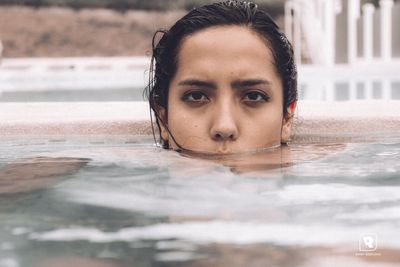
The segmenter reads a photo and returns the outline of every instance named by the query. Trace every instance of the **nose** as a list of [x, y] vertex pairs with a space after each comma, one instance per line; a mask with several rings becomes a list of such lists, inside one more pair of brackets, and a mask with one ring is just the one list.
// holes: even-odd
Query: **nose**
[[238, 136], [238, 127], [235, 118], [233, 107], [233, 103], [224, 103], [220, 104], [218, 108], [215, 110], [213, 122], [210, 131], [211, 138], [215, 141], [235, 141]]

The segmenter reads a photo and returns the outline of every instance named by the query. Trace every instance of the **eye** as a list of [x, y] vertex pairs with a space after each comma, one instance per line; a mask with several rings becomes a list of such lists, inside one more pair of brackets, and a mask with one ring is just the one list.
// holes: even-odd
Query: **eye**
[[189, 92], [185, 94], [184, 95], [182, 98], [183, 101], [189, 102], [193, 102], [197, 103], [201, 102], [205, 102], [209, 101], [209, 99], [206, 94], [203, 93], [199, 91], [192, 91], [194, 92]]
[[269, 97], [263, 93], [256, 91], [250, 91], [252, 92], [248, 92], [243, 96], [244, 101], [249, 102], [267, 102], [269, 99]]

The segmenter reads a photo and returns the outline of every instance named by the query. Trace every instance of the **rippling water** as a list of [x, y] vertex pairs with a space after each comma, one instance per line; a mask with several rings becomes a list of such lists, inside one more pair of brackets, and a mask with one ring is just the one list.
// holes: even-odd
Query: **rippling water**
[[237, 158], [199, 159], [154, 147], [149, 138], [114, 140], [78, 140], [50, 139], [21, 141], [9, 140], [0, 142], [0, 267], [31, 266], [299, 266], [397, 266], [400, 261], [400, 138], [379, 138], [368, 143], [334, 143], [292, 144], [285, 148], [254, 155], [247, 155]]

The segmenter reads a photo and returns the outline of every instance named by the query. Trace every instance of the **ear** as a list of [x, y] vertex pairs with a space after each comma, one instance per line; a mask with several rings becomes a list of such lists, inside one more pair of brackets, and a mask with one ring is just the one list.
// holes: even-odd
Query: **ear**
[[168, 142], [169, 138], [169, 134], [166, 127], [167, 119], [167, 112], [165, 108], [160, 106], [158, 106], [157, 109], [158, 116], [157, 120], [160, 127], [161, 139], [162, 137], [163, 141]]
[[292, 126], [293, 122], [293, 118], [295, 113], [295, 110], [297, 105], [297, 101], [293, 101], [287, 109], [287, 114], [283, 119], [282, 123], [281, 138], [281, 143], [287, 143], [290, 139]]

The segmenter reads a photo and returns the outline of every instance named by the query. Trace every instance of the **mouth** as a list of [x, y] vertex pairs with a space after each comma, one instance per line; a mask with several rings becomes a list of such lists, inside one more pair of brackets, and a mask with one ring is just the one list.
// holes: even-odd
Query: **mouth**
[[260, 153], [269, 152], [274, 150], [280, 146], [280, 142], [279, 144], [264, 147], [249, 149], [241, 149], [241, 147], [237, 147], [233, 148], [233, 147], [227, 144], [221, 144], [211, 149], [207, 150], [190, 149], [182, 148], [178, 151], [184, 154], [200, 157], [218, 157], [216, 158], [222, 157], [235, 156], [233, 157], [239, 156], [256, 154]]
[[230, 147], [228, 143], [226, 142], [224, 142], [220, 144], [216, 148], [215, 154], [218, 155], [222, 155], [231, 154], [233, 152], [232, 149], [228, 148]]
[[227, 149], [221, 150], [223, 149], [220, 149], [216, 151], [215, 154], [220, 155], [224, 155], [232, 153]]
[[184, 149], [185, 150], [181, 150], [180, 152], [187, 156], [203, 158], [208, 159], [218, 159], [221, 157], [226, 157], [234, 154], [231, 150], [227, 149], [221, 149], [205, 151], [200, 151]]

